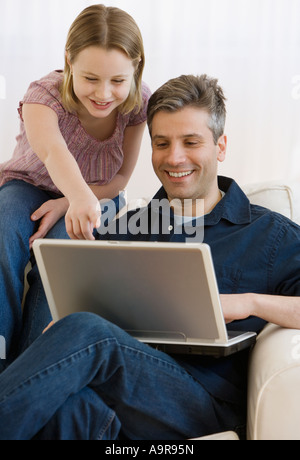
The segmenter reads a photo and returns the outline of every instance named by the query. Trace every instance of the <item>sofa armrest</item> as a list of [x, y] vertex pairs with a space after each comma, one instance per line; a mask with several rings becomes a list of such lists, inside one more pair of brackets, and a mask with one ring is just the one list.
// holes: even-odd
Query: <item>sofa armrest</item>
[[248, 390], [248, 419], [247, 423], [248, 439], [253, 440], [285, 440], [300, 439], [300, 363], [300, 330], [284, 329], [272, 324], [268, 324], [258, 337], [257, 342], [251, 354], [249, 365]]

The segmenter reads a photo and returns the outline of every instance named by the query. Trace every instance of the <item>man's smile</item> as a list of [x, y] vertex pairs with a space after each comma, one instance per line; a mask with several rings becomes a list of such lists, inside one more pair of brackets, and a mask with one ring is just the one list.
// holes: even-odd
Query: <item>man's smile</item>
[[193, 173], [193, 171], [177, 172], [167, 171], [167, 173], [168, 173], [170, 177], [176, 178], [180, 178], [184, 177], [189, 176]]

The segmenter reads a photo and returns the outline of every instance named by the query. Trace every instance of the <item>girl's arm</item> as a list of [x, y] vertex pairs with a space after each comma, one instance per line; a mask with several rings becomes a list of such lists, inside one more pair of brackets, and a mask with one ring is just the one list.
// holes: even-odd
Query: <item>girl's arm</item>
[[69, 151], [58, 125], [58, 118], [54, 111], [46, 106], [35, 104], [24, 104], [22, 113], [28, 140], [33, 150], [45, 165], [51, 178], [56, 186], [66, 198], [68, 204], [59, 208], [57, 213], [54, 205], [50, 207], [46, 204], [34, 213], [36, 221], [43, 218], [43, 222], [36, 234], [31, 237], [30, 246], [37, 237], [42, 238], [66, 211], [66, 229], [71, 239], [94, 239], [92, 230], [100, 225], [100, 216], [101, 212], [99, 200], [103, 198], [111, 199], [117, 196], [126, 186], [136, 165], [139, 153], [146, 122], [135, 126], [126, 128], [123, 145], [124, 159], [123, 165], [112, 181], [108, 185], [100, 186], [88, 186], [82, 176], [76, 161]]
[[81, 172], [75, 159], [69, 151], [58, 125], [58, 118], [55, 112], [47, 106], [35, 104], [24, 104], [22, 113], [28, 140], [33, 150], [45, 165], [52, 180], [56, 186], [68, 200], [69, 204], [69, 209], [66, 215], [66, 228], [68, 233], [71, 238], [86, 239], [94, 239], [92, 232], [94, 228], [99, 226], [101, 213], [98, 199], [94, 194], [83, 178]]

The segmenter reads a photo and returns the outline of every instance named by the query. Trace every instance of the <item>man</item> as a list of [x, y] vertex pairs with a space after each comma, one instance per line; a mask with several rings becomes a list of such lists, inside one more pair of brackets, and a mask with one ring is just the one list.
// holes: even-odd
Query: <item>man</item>
[[[248, 352], [244, 351], [225, 358], [169, 356], [138, 342], [117, 327], [97, 316], [88, 314], [76, 314], [59, 321], [39, 338], [10, 366], [0, 376], [0, 439], [152, 439], [184, 439], [225, 430], [235, 430], [243, 437], [246, 419], [246, 388]], [[204, 75], [200, 77], [185, 76], [172, 80], [155, 92], [149, 101], [148, 122], [153, 151], [153, 167], [163, 186], [146, 209], [134, 211], [123, 217], [100, 237], [109, 239], [183, 242], [200, 237], [206, 243], [211, 247], [225, 318], [235, 329], [259, 332], [268, 321], [287, 327], [300, 328], [300, 234], [299, 227], [280, 215], [250, 204], [247, 198], [233, 180], [217, 176], [217, 164], [225, 160], [227, 143], [224, 128], [226, 111], [224, 94], [216, 81]], [[186, 199], [190, 205], [189, 216], [182, 219], [179, 203], [185, 204]], [[143, 224], [140, 232], [132, 231], [132, 222]], [[165, 213], [169, 214], [170, 222], [166, 229], [163, 222]], [[169, 210], [159, 204], [164, 200], [170, 203]]]

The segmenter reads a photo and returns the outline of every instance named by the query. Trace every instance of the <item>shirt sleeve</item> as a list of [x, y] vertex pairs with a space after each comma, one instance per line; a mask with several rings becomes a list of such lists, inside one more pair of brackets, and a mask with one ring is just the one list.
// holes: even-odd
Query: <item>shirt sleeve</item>
[[134, 110], [130, 116], [129, 122], [127, 126], [135, 126], [139, 124], [144, 123], [147, 119], [147, 112], [148, 102], [151, 95], [151, 91], [149, 87], [143, 81], [142, 86], [142, 101], [143, 99], [142, 107], [138, 113], [137, 114]]
[[280, 230], [277, 238], [276, 245], [273, 249], [273, 262], [272, 269], [270, 272], [270, 283], [275, 289], [274, 294], [288, 296], [300, 296], [300, 227], [296, 224], [282, 217], [282, 219]]
[[[25, 103], [32, 104], [37, 104], [44, 105], [50, 108], [55, 111], [58, 116], [64, 113], [65, 111], [62, 104], [61, 97], [59, 89], [59, 76], [58, 72], [54, 72], [46, 77], [38, 81], [31, 83], [23, 99], [19, 105], [18, 111], [21, 118], [23, 121], [22, 114], [22, 107]], [[53, 75], [56, 73], [58, 75]]]

